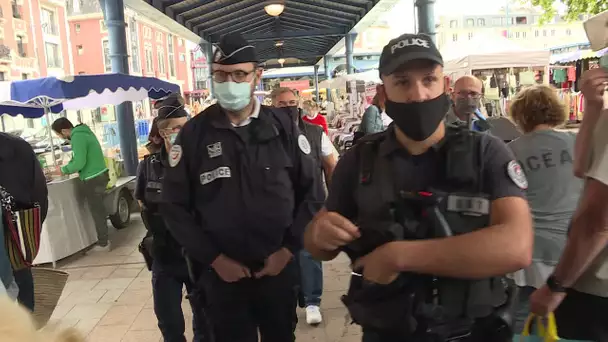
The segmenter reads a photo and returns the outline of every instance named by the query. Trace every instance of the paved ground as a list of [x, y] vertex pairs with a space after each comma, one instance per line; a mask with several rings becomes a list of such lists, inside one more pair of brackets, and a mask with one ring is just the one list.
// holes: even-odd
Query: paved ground
[[[59, 267], [71, 274], [68, 283], [52, 318], [52, 322], [75, 327], [88, 336], [88, 342], [139, 342], [162, 341], [153, 310], [150, 272], [146, 269], [142, 258], [137, 249], [137, 245], [145, 233], [144, 225], [133, 215], [134, 221], [129, 227], [110, 236], [114, 247], [111, 253], [92, 255], [75, 255], [61, 262]], [[360, 331], [358, 327], [346, 324], [346, 311], [339, 299], [347, 287], [350, 272], [347, 260], [343, 258], [324, 264], [325, 282], [322, 309], [324, 316], [324, 323], [316, 327], [307, 326], [300, 311], [300, 322], [297, 332], [297, 341], [302, 342], [314, 341], [321, 342], [351, 342], [360, 341]], [[188, 303], [184, 301], [183, 306], [187, 316], [187, 335], [191, 340], [191, 315]]]

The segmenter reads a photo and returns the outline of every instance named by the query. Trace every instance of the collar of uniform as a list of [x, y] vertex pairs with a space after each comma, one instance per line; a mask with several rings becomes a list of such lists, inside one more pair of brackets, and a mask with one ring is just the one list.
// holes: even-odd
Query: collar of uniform
[[[409, 155], [410, 155], [408, 151], [400, 144], [396, 137], [395, 126], [393, 123], [387, 129], [384, 134], [385, 134], [385, 138], [380, 144], [379, 148], [379, 152], [381, 156], [386, 156], [396, 151], [400, 150]], [[443, 145], [445, 141], [445, 137], [440, 141], [431, 147], [432, 150], [439, 150]]]
[[258, 118], [260, 113], [261, 105], [257, 97], [253, 97], [254, 105], [253, 110], [251, 114], [251, 115], [242, 122], [238, 124], [231, 123], [233, 127], [241, 127], [249, 125], [253, 119], [257, 119]]
[[[211, 110], [210, 112], [204, 115], [208, 115], [211, 125], [217, 128], [230, 129], [236, 127], [240, 127], [245, 126], [251, 123], [252, 119], [256, 119], [259, 117], [261, 106], [257, 98], [254, 98], [254, 106], [253, 111], [249, 117], [238, 125], [232, 124], [224, 110], [220, 106], [218, 103], [207, 109], [204, 113], [208, 110]], [[214, 107], [214, 111], [210, 109]]]

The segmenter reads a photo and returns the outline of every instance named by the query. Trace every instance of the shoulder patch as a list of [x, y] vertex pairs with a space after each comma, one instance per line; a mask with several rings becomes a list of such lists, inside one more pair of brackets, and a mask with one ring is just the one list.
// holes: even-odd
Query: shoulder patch
[[511, 180], [520, 188], [524, 190], [528, 189], [528, 182], [522, 168], [518, 162], [511, 160], [507, 165], [507, 173]]
[[309, 142], [307, 138], [302, 134], [301, 133], [298, 137], [298, 145], [300, 149], [303, 153], [307, 155], [311, 153], [311, 147]]
[[182, 147], [179, 145], [173, 145], [170, 150], [169, 155], [169, 164], [172, 168], [173, 167], [177, 166], [181, 160], [183, 152]]

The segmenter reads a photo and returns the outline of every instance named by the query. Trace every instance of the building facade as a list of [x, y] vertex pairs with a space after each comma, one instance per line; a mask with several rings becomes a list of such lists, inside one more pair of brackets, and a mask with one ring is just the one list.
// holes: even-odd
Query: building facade
[[67, 26], [65, 2], [57, 0], [0, 0], [0, 81], [18, 80], [50, 76], [63, 76], [72, 73], [72, 56], [69, 48], [70, 34]]
[[580, 21], [568, 22], [558, 16], [546, 24], [540, 24], [541, 13], [533, 9], [506, 9], [495, 14], [467, 16], [444, 16], [440, 18], [437, 30], [437, 42], [440, 49], [449, 45], [473, 39], [477, 35], [482, 35], [486, 37], [501, 36], [513, 41], [523, 48], [536, 49], [550, 49], [557, 46], [588, 42], [582, 23], [586, 18], [581, 16]]
[[[140, 15], [126, 7], [125, 14], [130, 73], [134, 75], [156, 77], [177, 84], [181, 87], [182, 92], [187, 92], [193, 90], [193, 84], [190, 55], [185, 39], [172, 33], [167, 29]], [[68, 19], [74, 62], [74, 70], [76, 74], [100, 74], [111, 72], [108, 32], [98, 0], [68, 0]]]

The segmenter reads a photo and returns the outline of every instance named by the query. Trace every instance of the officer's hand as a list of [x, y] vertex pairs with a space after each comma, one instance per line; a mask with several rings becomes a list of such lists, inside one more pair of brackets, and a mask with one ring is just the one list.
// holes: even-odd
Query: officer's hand
[[238, 281], [244, 278], [250, 278], [251, 274], [249, 269], [236, 261], [229, 258], [221, 254], [213, 261], [211, 265], [215, 271], [220, 277], [224, 281], [230, 283]]
[[581, 90], [584, 96], [588, 106], [597, 109], [601, 109], [603, 106], [603, 99], [605, 87], [608, 82], [608, 72], [603, 68], [597, 68], [585, 72], [581, 79]]
[[271, 255], [266, 259], [264, 268], [255, 274], [255, 278], [260, 278], [264, 276], [276, 276], [280, 274], [290, 260], [292, 259], [293, 255], [287, 248], [282, 248], [276, 252]]
[[360, 237], [360, 230], [351, 221], [337, 213], [333, 212], [323, 212], [316, 217], [312, 223], [311, 230], [311, 235], [313, 244], [322, 250], [329, 251], [333, 251], [352, 242]]
[[398, 276], [400, 272], [395, 264], [395, 248], [399, 247], [393, 242], [389, 242], [375, 249], [375, 250], [354, 262], [353, 266], [353, 270], [357, 271], [358, 270], [363, 269], [363, 277], [368, 281], [379, 284], [388, 284], [394, 281]]

